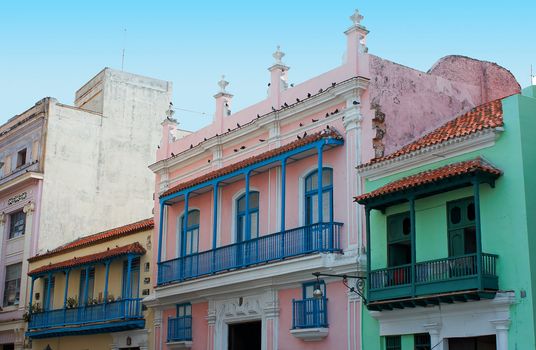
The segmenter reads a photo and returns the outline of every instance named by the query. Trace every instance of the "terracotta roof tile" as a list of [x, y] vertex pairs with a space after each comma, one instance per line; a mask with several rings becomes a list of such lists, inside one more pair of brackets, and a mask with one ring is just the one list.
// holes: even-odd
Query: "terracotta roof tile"
[[112, 229], [91, 235], [83, 237], [59, 247], [40, 255], [37, 255], [27, 260], [33, 262], [68, 251], [71, 251], [83, 247], [101, 243], [123, 236], [151, 229], [154, 227], [154, 222], [153, 218], [150, 218]]
[[59, 270], [102, 261], [115, 257], [130, 254], [134, 254], [143, 255], [147, 251], [142, 247], [140, 243], [136, 242], [131, 244], [124, 246], [106, 250], [106, 251], [88, 255], [81, 257], [76, 257], [72, 259], [52, 264], [42, 266], [29, 272], [28, 275], [34, 275], [41, 274], [46, 272]]
[[478, 172], [483, 172], [491, 174], [491, 175], [500, 176], [502, 172], [479, 157], [471, 160], [451, 164], [438, 168], [418, 173], [389, 183], [373, 191], [361, 195], [354, 198], [354, 201], [361, 203], [363, 201], [382, 196], [392, 193], [405, 190], [427, 184], [433, 183], [437, 181], [462, 175]]
[[474, 108], [470, 111], [457, 117], [413, 142], [403, 147], [391, 154], [381, 157], [372, 159], [369, 163], [361, 165], [357, 168], [362, 168], [372, 164], [395, 158], [437, 144], [456, 138], [478, 132], [484, 129], [489, 129], [503, 126], [503, 112], [501, 99], [497, 99], [481, 105]]
[[342, 140], [342, 136], [337, 131], [332, 128], [330, 128], [306, 136], [282, 146], [251, 157], [238, 162], [213, 171], [201, 176], [177, 185], [163, 193], [160, 197], [161, 198], [180, 191], [214, 179], [221, 176], [231, 173], [235, 171], [284, 153], [296, 149], [300, 147], [317, 141], [322, 139], [326, 139], [330, 138]]

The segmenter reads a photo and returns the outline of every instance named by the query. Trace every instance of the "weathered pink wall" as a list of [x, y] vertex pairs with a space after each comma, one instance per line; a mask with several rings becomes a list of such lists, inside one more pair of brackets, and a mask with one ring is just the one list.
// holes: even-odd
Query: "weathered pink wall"
[[348, 330], [347, 311], [347, 290], [341, 282], [334, 282], [326, 284], [326, 293], [328, 300], [328, 312], [329, 334], [324, 340], [316, 342], [305, 342], [294, 337], [290, 332], [292, 328], [292, 299], [301, 300], [303, 297], [301, 288], [280, 290], [278, 294], [279, 300], [279, 304], [285, 306], [280, 308], [279, 323], [278, 349], [283, 350], [306, 349], [310, 350], [339, 349], [347, 349], [347, 334]]
[[381, 141], [385, 149], [385, 155], [390, 153], [418, 137], [476, 106], [494, 99], [503, 97], [520, 91], [519, 85], [511, 73], [498, 65], [460, 56], [448, 56], [438, 61], [430, 71], [426, 73], [403, 66], [370, 54], [370, 66], [371, 78], [369, 91], [370, 95], [370, 108], [383, 114], [385, 118], [384, 135]]
[[[207, 339], [208, 325], [206, 318], [208, 311], [208, 303], [205, 302], [192, 304], [192, 350], [205, 350], [209, 348], [208, 343], [211, 339]], [[170, 308], [163, 311], [162, 318], [161, 337], [163, 341], [163, 349], [168, 349], [166, 342], [167, 338], [168, 320], [170, 318], [176, 317], [176, 308]]]

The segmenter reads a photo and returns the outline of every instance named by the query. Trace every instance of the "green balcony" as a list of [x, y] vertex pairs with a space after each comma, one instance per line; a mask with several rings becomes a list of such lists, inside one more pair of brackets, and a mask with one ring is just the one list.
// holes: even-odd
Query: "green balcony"
[[417, 262], [413, 268], [411, 264], [394, 267], [373, 270], [368, 274], [369, 284], [368, 297], [369, 309], [378, 311], [399, 308], [419, 306], [424, 306], [441, 302], [451, 303], [457, 301], [477, 300], [481, 298], [493, 297], [494, 293], [498, 288], [498, 277], [496, 271], [497, 255], [482, 253], [481, 257], [480, 274], [478, 271], [477, 254], [471, 254], [421, 262]]

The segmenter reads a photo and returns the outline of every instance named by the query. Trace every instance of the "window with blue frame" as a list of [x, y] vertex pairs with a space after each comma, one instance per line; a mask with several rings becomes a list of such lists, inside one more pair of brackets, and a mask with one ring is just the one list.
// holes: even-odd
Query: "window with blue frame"
[[414, 350], [431, 350], [431, 341], [430, 334], [428, 333], [424, 333], [420, 334], [415, 334], [414, 337]]
[[[241, 242], [247, 240], [257, 238], [259, 234], [259, 192], [255, 191], [251, 191], [249, 195], [249, 207], [246, 211], [246, 198], [245, 193], [236, 200], [236, 206], [237, 210], [236, 215], [236, 226], [237, 224], [236, 241]], [[246, 231], [246, 218], [248, 214], [250, 218], [251, 227], [251, 231], [249, 235]]]
[[95, 271], [94, 267], [89, 268], [88, 282], [87, 295], [84, 295], [85, 288], [86, 284], [86, 272], [85, 268], [81, 270], [80, 278], [79, 299], [78, 305], [85, 305], [88, 301], [93, 299], [94, 293], [94, 289]]
[[180, 225], [178, 229], [180, 239], [178, 240], [180, 256], [186, 256], [192, 254], [198, 253], [199, 239], [200, 215], [200, 211], [196, 209], [190, 210], [188, 214], [187, 227], [184, 226], [184, 215], [181, 216]]
[[[47, 310], [51, 310], [53, 309], [54, 297], [55, 277], [51, 277], [51, 281], [47, 278], [44, 279], [43, 290], [43, 301], [44, 309]], [[48, 290], [48, 284], [50, 283], [50, 296], [49, 298], [47, 292]], [[47, 302], [47, 296], [48, 298], [48, 305]]]
[[122, 288], [123, 298], [139, 298], [139, 291], [140, 269], [140, 258], [138, 257], [133, 259], [131, 265], [130, 291], [131, 291], [130, 295], [127, 295], [127, 290], [126, 290], [128, 275], [128, 260], [123, 261], [123, 271]]
[[176, 318], [169, 319], [168, 330], [168, 341], [187, 341], [192, 339], [192, 307], [190, 303], [185, 303], [183, 304], [178, 304], [176, 307]]
[[[319, 219], [318, 204], [318, 171], [314, 170], [305, 179], [305, 224], [308, 225], [318, 223]], [[333, 218], [333, 171], [329, 168], [323, 168], [322, 175], [322, 216], [324, 222], [330, 222]]]
[[[315, 327], [327, 327], [327, 315], [326, 302], [327, 298], [325, 281], [321, 280], [318, 282], [316, 281], [304, 283], [302, 287], [302, 292], [303, 300], [301, 301], [302, 305], [299, 306], [298, 312], [300, 318], [297, 323], [301, 323], [300, 328]], [[318, 285], [321, 288], [323, 297], [319, 299], [314, 298], [313, 292]]]

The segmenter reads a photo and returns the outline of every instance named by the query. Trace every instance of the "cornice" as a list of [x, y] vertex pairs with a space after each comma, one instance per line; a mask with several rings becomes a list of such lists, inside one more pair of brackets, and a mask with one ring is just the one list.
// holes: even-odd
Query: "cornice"
[[434, 145], [426, 147], [398, 157], [367, 165], [361, 168], [357, 167], [357, 172], [369, 180], [375, 180], [401, 172], [432, 163], [436, 162], [441, 159], [450, 158], [462, 154], [493, 146], [500, 135], [505, 130], [501, 127], [491, 129], [486, 129], [465, 136], [459, 137]]
[[173, 157], [164, 159], [150, 165], [149, 169], [156, 173], [161, 171], [166, 168], [172, 168], [190, 159], [194, 159], [208, 150], [212, 151], [213, 148], [219, 146], [226, 146], [245, 136], [252, 137], [262, 131], [268, 130], [273, 122], [277, 120], [282, 121], [290, 121], [304, 116], [304, 115], [313, 113], [315, 109], [319, 110], [325, 108], [327, 103], [339, 97], [342, 99], [336, 103], [344, 102], [342, 98], [350, 91], [357, 91], [368, 88], [369, 83], [369, 79], [363, 77], [357, 76], [337, 84], [329, 88], [324, 91], [291, 106], [286, 108], [274, 111], [251, 121], [239, 128], [215, 137], [213, 137], [190, 149], [184, 151]]

